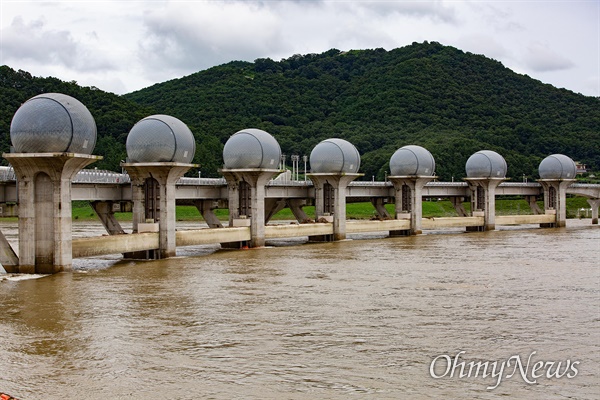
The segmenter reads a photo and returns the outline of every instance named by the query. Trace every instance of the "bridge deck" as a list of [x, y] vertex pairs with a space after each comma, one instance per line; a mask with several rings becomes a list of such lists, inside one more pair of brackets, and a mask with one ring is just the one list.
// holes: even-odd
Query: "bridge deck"
[[[72, 186], [72, 200], [105, 201], [131, 201], [131, 187], [128, 175], [115, 173], [90, 171], [86, 170], [80, 172], [74, 180]], [[227, 186], [224, 179], [197, 178], [180, 178], [176, 188], [176, 200], [193, 200], [197, 199], [212, 200], [227, 200]], [[289, 181], [273, 180], [266, 186], [266, 198], [314, 198], [314, 187], [310, 181]], [[384, 198], [394, 198], [394, 190], [391, 182], [363, 181], [354, 181], [347, 187], [346, 196], [350, 202], [356, 199], [364, 200], [375, 197]], [[423, 189], [423, 198], [470, 197], [470, 191], [466, 182], [436, 182], [428, 182]], [[543, 194], [542, 186], [536, 182], [503, 182], [496, 189], [496, 196], [539, 196]], [[0, 203], [18, 203], [18, 198], [15, 179], [4, 171], [0, 171], [0, 198]], [[600, 198], [600, 185], [594, 184], [571, 184], [566, 193], [591, 198]]]

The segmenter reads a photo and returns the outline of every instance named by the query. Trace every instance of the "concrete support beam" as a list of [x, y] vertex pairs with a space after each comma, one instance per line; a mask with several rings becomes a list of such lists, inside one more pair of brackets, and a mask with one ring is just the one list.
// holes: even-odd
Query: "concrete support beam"
[[445, 228], [462, 228], [466, 227], [468, 228], [472, 227], [474, 228], [478, 228], [484, 225], [484, 216], [472, 216], [470, 217], [449, 217], [431, 218], [427, 218], [423, 219], [422, 223], [423, 229], [431, 230]]
[[592, 212], [592, 224], [598, 224], [599, 212], [600, 203], [600, 199], [587, 199], [587, 202], [590, 204]]
[[505, 178], [465, 178], [469, 186], [471, 194], [471, 216], [477, 216], [483, 213], [484, 223], [481, 228], [485, 231], [494, 230], [495, 228], [495, 191], [499, 184], [505, 180]]
[[18, 184], [19, 198], [19, 261], [18, 272], [48, 274], [72, 270], [72, 227], [71, 182], [75, 175], [86, 166], [103, 158], [99, 156], [69, 153], [5, 153], [4, 156], [14, 168]]
[[351, 221], [347, 222], [347, 233], [361, 233], [380, 232], [384, 232], [403, 231], [410, 230], [410, 220], [389, 219], [389, 220], [376, 221], [371, 220], [367, 221]]
[[214, 213], [213, 210], [218, 208], [218, 201], [210, 200], [194, 200], [193, 204], [199, 211], [206, 222], [210, 228], [222, 228], [223, 226], [221, 222]]
[[112, 254], [145, 254], [147, 251], [159, 248], [159, 234], [154, 232], [149, 233], [141, 233], [80, 238], [73, 240], [73, 258], [80, 258], [89, 257]]
[[537, 196], [531, 195], [529, 196], [524, 196], [525, 199], [528, 203], [531, 210], [534, 215], [539, 215], [544, 213], [540, 208], [537, 203]]
[[514, 225], [529, 224], [533, 224], [554, 223], [554, 215], [540, 214], [535, 215], [520, 215], [500, 216], [496, 216], [496, 225]]
[[[422, 192], [424, 185], [438, 177], [432, 176], [389, 176], [388, 179], [394, 185], [395, 197], [395, 203], [396, 207], [395, 214], [396, 219], [400, 219], [404, 214], [408, 213], [411, 222], [409, 234], [413, 235], [422, 233]], [[395, 232], [395, 234], [404, 234], [401, 232]]]
[[250, 227], [223, 227], [225, 228], [214, 229], [186, 230], [177, 232], [176, 234], [178, 246], [187, 246], [209, 244], [220, 244], [223, 246], [224, 243], [238, 243], [243, 241], [247, 241], [251, 240]]
[[[0, 230], [0, 263], [4, 268], [5, 272], [13, 273], [14, 272], [18, 272], [19, 263], [19, 259], [14, 250], [2, 232]], [[0, 268], [0, 274], [2, 271], [0, 266]]]
[[544, 193], [544, 208], [546, 214], [556, 214], [556, 222], [552, 224], [541, 224], [542, 227], [566, 227], [566, 189], [576, 180], [572, 179], [539, 179], [538, 182], [542, 185]]
[[94, 201], [89, 202], [102, 223], [109, 235], [125, 234], [125, 232], [119, 223], [116, 219], [114, 215], [113, 207], [114, 201]]
[[313, 237], [317, 236], [320, 237], [333, 235], [333, 226], [329, 223], [311, 223], [309, 224], [296, 224], [282, 225], [266, 226], [266, 237], [269, 239], [280, 238], [303, 237], [301, 236]]
[[146, 222], [145, 201], [145, 179], [131, 179], [132, 205], [132, 233], [138, 233], [138, 225]]
[[296, 219], [300, 223], [306, 223], [312, 221], [304, 211], [302, 207], [306, 205], [306, 199], [287, 199], [287, 203], [289, 207]]
[[144, 186], [149, 178], [155, 179], [158, 183], [158, 201], [159, 245], [157, 258], [161, 259], [176, 256], [176, 202], [175, 185], [178, 179], [186, 173], [191, 167], [198, 167], [194, 164], [170, 162], [157, 162], [155, 163], [123, 163], [120, 165], [126, 169], [131, 179], [132, 191], [132, 200], [134, 201], [133, 212], [134, 216], [133, 227], [134, 232], [139, 232], [139, 223], [145, 221]]
[[282, 198], [265, 198], [265, 224], [269, 222], [272, 217], [278, 212], [285, 208], [286, 208], [286, 199]]
[[324, 215], [325, 205], [324, 188], [326, 184], [331, 185], [333, 192], [333, 240], [342, 240], [346, 238], [346, 189], [349, 183], [365, 174], [351, 173], [312, 173], [308, 175], [314, 184], [315, 192], [315, 210], [316, 216], [315, 220], [318, 221]]
[[463, 203], [465, 199], [464, 197], [450, 197], [451, 202], [459, 217], [467, 217], [468, 215], [464, 207]]
[[371, 197], [370, 200], [371, 203], [374, 207], [376, 211], [379, 218], [382, 219], [386, 220], [388, 219], [392, 219], [392, 217], [388, 211], [385, 207], [385, 198], [379, 197]]
[[[0, 203], [0, 217], [18, 217], [18, 204], [14, 203]], [[15, 194], [15, 200], [18, 201], [18, 200]], [[0, 185], [1, 188], [3, 186], [1, 185]]]
[[250, 221], [251, 238], [249, 242], [249, 247], [263, 247], [265, 244], [265, 186], [270, 179], [282, 171], [275, 169], [258, 169], [224, 169], [220, 170], [227, 182], [228, 187], [230, 226], [236, 226], [240, 217], [240, 208], [243, 208], [247, 214], [245, 215]]

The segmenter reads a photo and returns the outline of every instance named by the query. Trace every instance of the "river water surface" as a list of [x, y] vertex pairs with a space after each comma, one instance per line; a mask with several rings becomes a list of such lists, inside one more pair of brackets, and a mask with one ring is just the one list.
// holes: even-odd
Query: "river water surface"
[[[414, 237], [384, 238], [382, 234], [351, 236], [356, 240], [308, 245], [301, 240], [273, 241], [265, 249], [221, 250], [216, 246], [178, 249], [178, 257], [159, 261], [122, 261], [118, 257], [74, 260], [75, 272], [34, 278], [18, 275], [0, 275], [0, 391], [22, 399], [348, 399], [512, 398], [527, 399], [599, 399], [600, 393], [600, 229], [588, 220], [568, 220], [566, 229], [506, 228], [487, 233], [437, 232]], [[461, 351], [464, 361], [503, 362], [517, 355], [524, 362], [562, 362], [577, 363], [575, 377], [539, 377], [536, 383], [527, 383], [518, 370], [510, 378], [505, 370], [499, 386], [495, 377], [487, 376], [431, 375], [445, 375], [444, 354], [451, 358]], [[96, 224], [74, 224], [75, 236], [101, 235]], [[2, 225], [10, 241], [12, 226]]]

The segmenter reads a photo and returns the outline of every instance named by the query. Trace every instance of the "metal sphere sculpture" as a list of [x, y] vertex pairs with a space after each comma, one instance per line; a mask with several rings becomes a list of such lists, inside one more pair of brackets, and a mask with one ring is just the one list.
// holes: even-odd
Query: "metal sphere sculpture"
[[281, 149], [279, 144], [275, 138], [267, 132], [259, 129], [248, 128], [239, 131], [232, 135], [225, 144], [223, 151], [224, 167], [228, 169], [278, 169], [281, 157]]
[[409, 145], [400, 148], [390, 157], [390, 171], [392, 176], [433, 176], [435, 169], [435, 161], [431, 153], [426, 149], [420, 146], [413, 145]]
[[541, 179], [574, 179], [576, 175], [576, 164], [570, 157], [560, 154], [554, 154], [547, 157], [543, 160], [541, 162], [538, 169], [539, 173]]
[[311, 173], [357, 173], [360, 167], [360, 154], [354, 145], [345, 140], [336, 138], [324, 140], [317, 144], [313, 149], [310, 156]]
[[12, 144], [16, 153], [61, 153], [66, 152], [84, 154], [92, 154], [96, 143], [97, 131], [94, 119], [86, 106], [76, 99], [68, 95], [57, 93], [46, 93], [31, 98], [20, 107], [14, 115], [11, 123], [10, 134]]
[[164, 162], [190, 163], [195, 155], [196, 145], [194, 137], [188, 126], [178, 119], [168, 115], [153, 115], [143, 119], [136, 123], [129, 133], [126, 142], [126, 149], [129, 161], [135, 163]]
[[507, 166], [506, 162], [502, 156], [494, 151], [487, 150], [483, 150], [475, 153], [466, 161], [466, 173], [468, 178], [506, 178]]

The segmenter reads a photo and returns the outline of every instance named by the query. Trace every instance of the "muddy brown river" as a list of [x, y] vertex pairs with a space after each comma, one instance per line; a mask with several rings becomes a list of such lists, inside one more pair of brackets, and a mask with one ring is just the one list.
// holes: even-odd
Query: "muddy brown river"
[[[22, 399], [349, 399], [489, 399], [501, 397], [516, 399], [600, 399], [600, 228], [585, 220], [568, 220], [566, 229], [506, 228], [484, 233], [464, 233], [458, 230], [432, 232], [413, 237], [385, 238], [383, 234], [351, 235], [352, 240], [308, 245], [303, 239], [268, 242], [266, 249], [220, 250], [217, 245], [178, 249], [178, 257], [159, 261], [124, 261], [117, 257], [74, 260], [75, 272], [39, 277], [0, 274], [0, 391]], [[74, 236], [101, 235], [99, 224], [75, 223]], [[14, 244], [15, 227], [5, 223], [0, 228]]]

